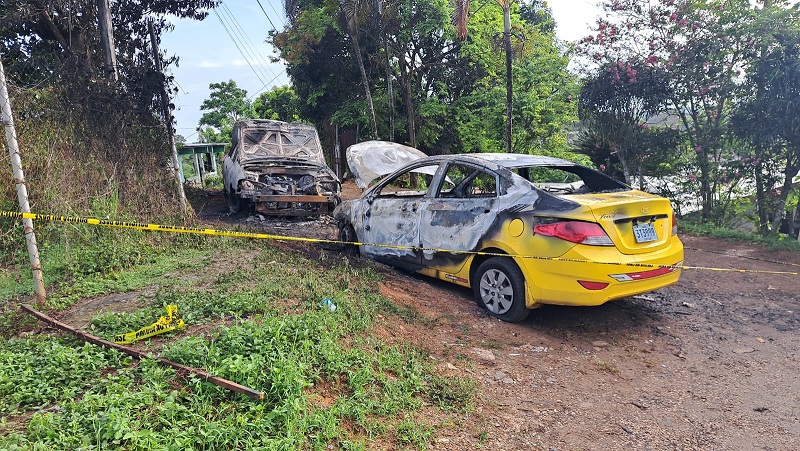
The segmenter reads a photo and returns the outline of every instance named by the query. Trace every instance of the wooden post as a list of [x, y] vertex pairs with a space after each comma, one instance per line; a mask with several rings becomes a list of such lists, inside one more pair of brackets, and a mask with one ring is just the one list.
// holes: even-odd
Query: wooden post
[[[172, 125], [172, 116], [169, 101], [169, 97], [165, 83], [161, 91], [161, 100], [165, 126], [171, 148], [171, 158], [173, 166], [173, 171], [177, 184], [177, 189], [181, 210], [184, 215], [188, 215], [186, 199], [182, 181], [180, 174], [180, 162], [178, 157]], [[153, 25], [152, 20], [148, 22], [148, 27], [150, 36], [155, 68], [158, 72], [163, 74], [161, 61]]]
[[[2, 120], [4, 125], [13, 174], [19, 205], [19, 211], [23, 213], [30, 213], [30, 208], [24, 174], [22, 167], [17, 138], [10, 101], [10, 97], [8, 93], [2, 61], [0, 58], [0, 107], [2, 107]], [[43, 276], [34, 229], [33, 221], [29, 219], [23, 219], [23, 228], [26, 239], [29, 258], [37, 300], [40, 305], [46, 301], [46, 292], [43, 280]]]
[[97, 0], [98, 20], [101, 41], [105, 65], [104, 69], [108, 77], [113, 79], [116, 83], [118, 80], [118, 73], [112, 24], [111, 15], [108, 0]]

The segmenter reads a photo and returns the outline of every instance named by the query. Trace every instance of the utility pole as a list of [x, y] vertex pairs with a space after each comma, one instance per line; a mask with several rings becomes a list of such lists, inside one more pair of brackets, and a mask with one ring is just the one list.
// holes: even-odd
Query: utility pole
[[[21, 160], [11, 107], [2, 60], [0, 58], [0, 105], [2, 113], [2, 120], [5, 129], [7, 142], [17, 194], [20, 213], [30, 213], [30, 208], [24, 174], [22, 167]], [[38, 303], [42, 305], [46, 299], [46, 291], [44, 285], [43, 276], [34, 229], [33, 221], [29, 219], [23, 219], [23, 229], [26, 239], [29, 258]]]
[[98, 19], [100, 35], [105, 65], [104, 69], [107, 76], [115, 82], [118, 82], [118, 71], [116, 57], [110, 8], [107, 0], [97, 0]]
[[[166, 83], [165, 81], [161, 91], [161, 100], [165, 126], [171, 148], [171, 159], [173, 167], [173, 173], [176, 179], [177, 189], [181, 210], [184, 215], [188, 215], [187, 205], [183, 185], [180, 174], [180, 163], [177, 152], [172, 124], [173, 119], [172, 117]], [[148, 22], [149, 35], [150, 34], [154, 65], [156, 70], [163, 75], [162, 66], [158, 47], [152, 20]]]

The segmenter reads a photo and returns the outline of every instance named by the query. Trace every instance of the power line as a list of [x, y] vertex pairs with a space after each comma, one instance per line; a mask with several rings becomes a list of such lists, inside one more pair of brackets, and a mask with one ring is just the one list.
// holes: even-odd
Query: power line
[[268, 77], [267, 73], [264, 71], [263, 66], [254, 55], [259, 53], [257, 51], [253, 50], [249, 40], [248, 40], [242, 35], [243, 31], [229, 9], [223, 4], [220, 5], [224, 8], [220, 9], [222, 14], [217, 13], [219, 18], [226, 22], [232, 39], [236, 40], [240, 47], [240, 52], [246, 61], [255, 69], [253, 65], [254, 62], [263, 77], [262, 81]]
[[260, 81], [264, 84], [264, 81], [258, 71], [254, 67], [249, 60], [245, 54], [236, 38], [235, 38], [222, 18], [215, 8], [214, 10], [215, 14], [218, 19], [222, 25], [229, 37], [233, 42], [237, 49], [253, 72]]
[[249, 100], [252, 99], [259, 94], [264, 91], [267, 86], [273, 83], [276, 79], [285, 74], [285, 69], [282, 69], [281, 71], [266, 84], [265, 84], [255, 93], [248, 97]]
[[261, 55], [256, 46], [252, 41], [247, 33], [240, 24], [226, 4], [220, 4], [228, 14], [229, 20], [233, 25], [234, 29], [238, 34], [244, 46], [249, 46], [249, 52], [255, 55], [254, 61], [260, 66], [262, 67], [262, 73], [266, 76], [266, 72], [263, 72], [264, 68], [269, 71], [272, 76], [275, 76], [275, 73]]
[[[274, 28], [272, 29], [277, 31], [278, 28], [275, 25], [272, 21], [268, 14], [266, 12], [260, 0], [256, 0], [259, 6], [269, 22], [272, 26]], [[272, 6], [271, 3], [270, 6]], [[273, 9], [274, 11], [274, 6]]]
[[287, 19], [285, 15], [277, 11], [275, 7], [272, 2], [268, 3], [270, 7], [276, 15], [277, 18], [278, 16], [281, 20], [282, 26], [285, 26], [287, 23]]

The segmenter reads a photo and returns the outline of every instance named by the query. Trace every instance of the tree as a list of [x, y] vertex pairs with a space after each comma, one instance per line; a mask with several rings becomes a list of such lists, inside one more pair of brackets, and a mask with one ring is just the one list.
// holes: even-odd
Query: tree
[[[300, 100], [300, 116], [313, 122], [322, 134], [323, 142], [332, 143], [335, 136], [330, 132], [333, 121], [344, 127], [370, 127], [362, 90], [357, 90], [352, 81], [360, 79], [360, 72], [351, 58], [352, 52], [346, 33], [342, 31], [339, 19], [341, 14], [338, 0], [297, 0], [291, 5], [287, 1], [285, 5], [289, 20], [285, 29], [270, 36], [270, 40], [286, 63], [286, 71], [292, 81], [292, 87]], [[370, 34], [360, 34], [361, 38], [367, 40]]]
[[579, 117], [591, 127], [592, 132], [597, 140], [605, 145], [621, 164], [625, 183], [631, 183], [633, 168], [641, 175], [641, 165], [648, 150], [642, 146], [644, 136], [650, 129], [649, 121], [658, 113], [663, 111], [671, 93], [669, 89], [667, 73], [659, 68], [636, 61], [626, 63], [619, 61], [601, 68], [592, 78], [585, 80], [580, 92], [579, 103]]
[[[734, 134], [752, 144], [754, 151], [751, 157], [744, 157], [753, 163], [754, 175], [757, 181], [757, 199], [762, 230], [777, 232], [792, 186], [792, 181], [800, 171], [800, 30], [784, 28], [769, 34], [771, 39], [763, 43], [760, 57], [747, 72], [753, 89], [748, 97], [744, 98], [733, 117], [732, 126]], [[767, 197], [770, 190], [765, 189], [780, 181], [780, 189], [774, 202], [770, 203]], [[777, 11], [777, 16], [785, 19], [787, 11]], [[783, 175], [783, 179], [777, 181], [776, 172]], [[780, 165], [769, 164], [780, 160]], [[778, 166], [778, 171], [767, 169]], [[772, 207], [767, 214], [768, 205]]]
[[288, 122], [296, 122], [301, 120], [300, 107], [300, 99], [291, 87], [286, 86], [281, 87], [274, 87], [269, 91], [263, 93], [257, 97], [253, 104], [253, 108], [257, 117], [264, 119], [273, 119]]
[[240, 120], [254, 118], [256, 115], [250, 102], [247, 97], [247, 91], [238, 87], [233, 79], [227, 82], [213, 83], [208, 86], [211, 91], [208, 99], [204, 100], [200, 107], [201, 111], [208, 111], [202, 115], [199, 124], [198, 131], [204, 139], [211, 138], [211, 142], [230, 142], [233, 125]]
[[746, 0], [736, 0], [725, 2], [703, 2], [687, 0], [669, 0], [662, 3], [652, 3], [647, 0], [615, 0], [604, 5], [608, 13], [607, 18], [599, 19], [594, 34], [585, 38], [577, 46], [587, 63], [586, 67], [606, 67], [621, 61], [639, 61], [651, 66], [660, 68], [669, 74], [670, 97], [664, 113], [674, 115], [680, 120], [682, 134], [692, 153], [697, 174], [689, 174], [698, 178], [703, 220], [711, 219], [720, 185], [719, 169], [732, 155], [724, 143], [731, 103], [740, 94], [742, 73], [750, 58], [756, 36], [752, 27], [755, 11]]
[[[218, 0], [171, 0], [156, 2], [113, 2], [111, 14], [120, 74], [119, 82], [100, 83], [97, 78], [105, 79], [105, 61], [98, 31], [97, 2], [62, 0], [43, 2], [35, 0], [0, 1], [0, 16], [3, 20], [0, 35], [4, 55], [10, 63], [7, 67], [9, 75], [23, 84], [56, 85], [65, 87], [61, 93], [74, 105], [84, 105], [88, 112], [95, 112], [98, 123], [107, 123], [109, 119], [108, 111], [130, 111], [147, 116], [158, 110], [159, 94], [165, 80], [151, 65], [147, 22], [153, 18], [157, 37], [172, 26], [163, 18], [167, 15], [201, 20], [207, 16], [208, 10], [218, 4]], [[175, 62], [176, 58], [163, 58], [165, 66]]]
[[365, 99], [367, 107], [373, 139], [378, 140], [378, 134], [374, 107], [369, 80], [367, 76], [359, 41], [359, 15], [364, 13], [359, 8], [363, 3], [356, 0], [340, 0], [340, 8], [347, 33], [352, 49], [352, 54], [358, 67], [363, 87], [365, 91]]
[[[515, 36], [519, 37], [512, 50], [514, 54], [513, 74], [514, 96], [513, 123], [518, 124], [512, 131], [512, 142], [515, 153], [541, 153], [570, 157], [565, 153], [567, 148], [566, 128], [577, 120], [575, 106], [577, 95], [576, 78], [567, 71], [568, 58], [559, 47], [551, 28], [539, 26], [548, 21], [539, 16], [536, 23], [526, 22], [512, 5], [511, 21]], [[506, 148], [507, 139], [503, 119], [508, 108], [504, 80], [502, 42], [495, 38], [502, 20], [494, 9], [482, 8], [471, 13], [469, 37], [460, 44], [459, 55], [465, 59], [469, 77], [465, 77], [467, 82], [454, 106], [456, 117], [455, 125], [461, 146], [465, 151], [498, 152]], [[540, 9], [541, 16], [549, 14], [546, 9]]]
[[447, 106], [458, 93], [460, 82], [468, 82], [473, 79], [463, 71], [464, 59], [459, 56], [452, 27], [448, 24], [447, 0], [434, 0], [426, 2], [415, 0], [403, 0], [395, 3], [387, 32], [390, 48], [395, 53], [391, 56], [396, 62], [396, 78], [399, 82], [403, 99], [402, 109], [406, 114], [407, 141], [413, 147], [421, 147], [432, 150], [438, 147], [441, 130], [445, 127]]
[[[509, 154], [513, 151], [512, 146], [513, 96], [512, 61], [511, 32], [511, 0], [496, 0], [498, 5], [502, 8], [504, 23], [503, 30], [503, 44], [505, 55], [506, 83], [506, 117], [505, 132], [506, 150]], [[454, 22], [458, 30], [458, 35], [459, 39], [465, 39], [467, 35], [467, 23], [469, 15], [470, 0], [455, 0], [455, 7]]]
[[[55, 0], [46, 2], [38, 0], [0, 1], [0, 46], [9, 77], [18, 88], [15, 98], [26, 99], [19, 122], [22, 140], [29, 139], [27, 150], [41, 161], [61, 161], [62, 165], [40, 168], [40, 179], [58, 191], [57, 201], [52, 207], [61, 208], [65, 205], [84, 214], [105, 203], [103, 199], [112, 195], [116, 214], [163, 212], [173, 204], [175, 190], [165, 188], [178, 181], [162, 170], [171, 149], [167, 128], [158, 125], [164, 110], [161, 95], [170, 78], [164, 76], [150, 47], [148, 24], [154, 22], [155, 41], [170, 27], [167, 16], [202, 20], [218, 0], [110, 1], [114, 45], [102, 46], [99, 28], [108, 29], [109, 22], [98, 23], [98, 6], [107, 6], [105, 1], [79, 0]], [[118, 76], [106, 77], [109, 63], [117, 68]], [[47, 190], [41, 189], [39, 199], [46, 208]], [[46, 135], [49, 142], [38, 146], [36, 140]], [[175, 63], [176, 58], [162, 58], [166, 65]], [[31, 173], [35, 175], [38, 168], [34, 164]], [[74, 162], [92, 162], [88, 166]]]
[[[504, 120], [506, 111], [504, 56], [502, 39], [496, 39], [504, 19], [496, 9], [480, 8], [471, 15], [470, 35], [463, 42], [457, 39], [449, 0], [399, 0], [382, 3], [382, 15], [359, 22], [359, 37], [364, 57], [364, 65], [374, 96], [378, 134], [391, 129], [391, 110], [397, 110], [397, 139], [430, 154], [504, 150]], [[324, 131], [331, 122], [369, 127], [366, 102], [353, 88], [352, 80], [361, 78], [348, 55], [352, 53], [346, 33], [337, 19], [339, 3], [332, 0], [297, 0], [286, 29], [273, 36], [273, 43], [287, 61], [293, 87], [298, 95], [304, 117], [315, 122]], [[543, 14], [546, 10], [525, 11], [538, 22], [531, 24], [522, 19], [516, 3], [512, 1], [510, 19], [514, 35], [522, 36], [513, 46], [514, 115], [513, 120], [519, 123], [512, 137], [516, 152], [564, 151], [566, 147], [565, 124], [575, 121], [576, 80], [566, 70], [568, 59], [559, 48]], [[397, 99], [388, 87], [393, 80], [399, 86]], [[387, 76], [386, 60], [390, 69]]]

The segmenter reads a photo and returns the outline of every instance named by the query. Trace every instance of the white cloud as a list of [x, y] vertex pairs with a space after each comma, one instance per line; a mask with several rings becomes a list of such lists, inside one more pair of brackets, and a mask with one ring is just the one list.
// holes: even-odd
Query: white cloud
[[224, 64], [219, 62], [215, 62], [207, 60], [203, 60], [200, 64], [199, 67], [204, 68], [221, 68], [227, 66]]

